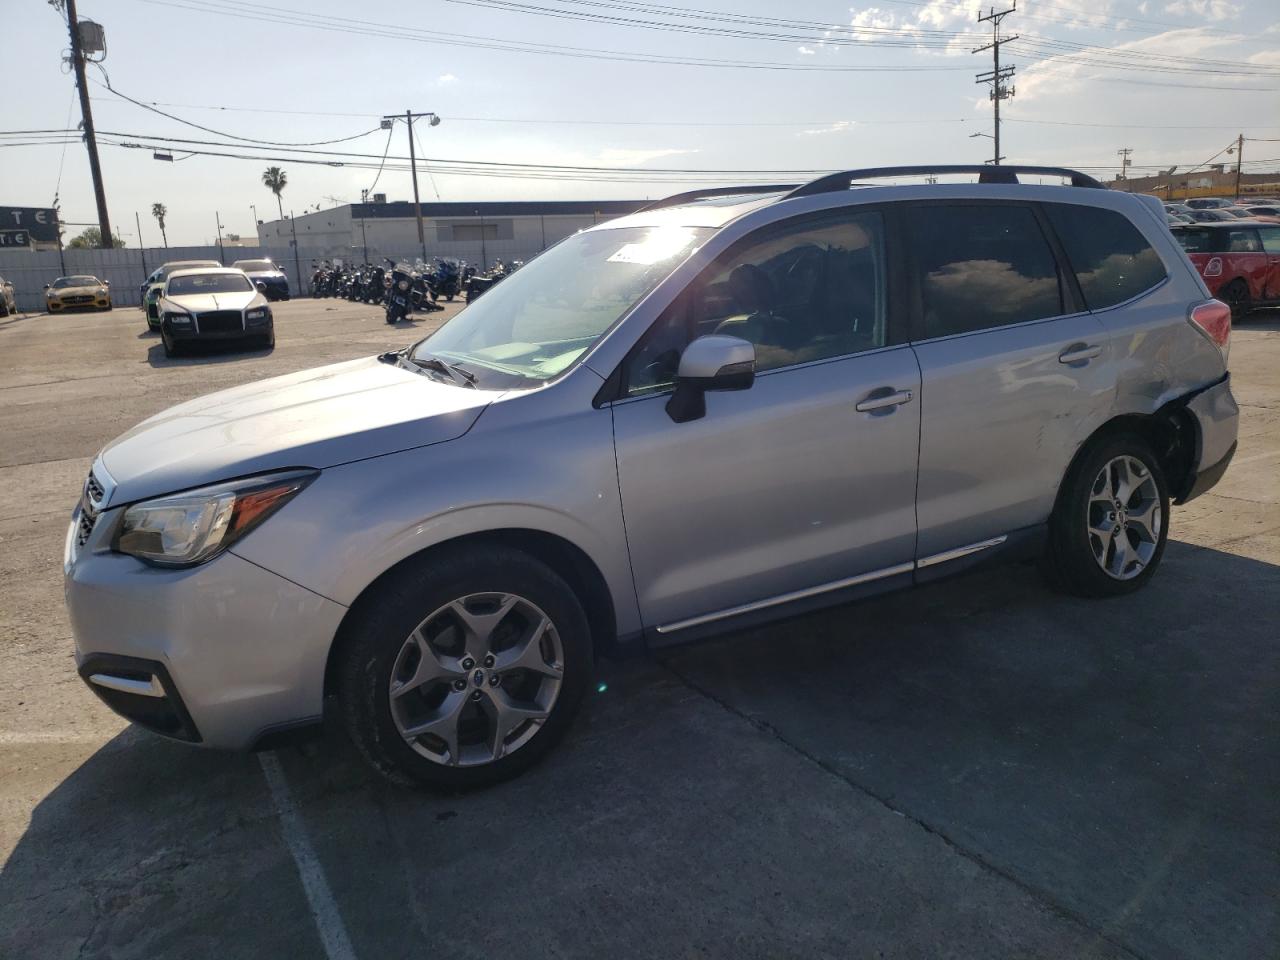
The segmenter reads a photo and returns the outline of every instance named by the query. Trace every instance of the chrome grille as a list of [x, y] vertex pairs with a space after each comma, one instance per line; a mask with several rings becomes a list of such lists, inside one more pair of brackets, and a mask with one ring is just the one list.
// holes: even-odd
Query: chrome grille
[[88, 540], [92, 532], [96, 522], [96, 517], [92, 517], [86, 512], [82, 510], [79, 521], [76, 539], [76, 543], [77, 547], [83, 547]]
[[244, 327], [242, 312], [238, 311], [222, 310], [224, 311], [213, 311], [200, 314], [196, 317], [197, 330], [201, 333], [208, 333], [242, 331]]
[[105, 492], [102, 486], [92, 471], [91, 471], [86, 482], [86, 492], [95, 503], [100, 503], [104, 496]]
[[91, 295], [70, 295], [62, 298], [64, 303], [74, 305], [79, 305], [91, 303], [95, 298]]

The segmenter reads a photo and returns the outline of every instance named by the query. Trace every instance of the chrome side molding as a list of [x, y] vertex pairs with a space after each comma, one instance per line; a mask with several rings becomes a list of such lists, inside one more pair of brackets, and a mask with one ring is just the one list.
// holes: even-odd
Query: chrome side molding
[[855, 576], [741, 605], [656, 627], [658, 633], [667, 634], [728, 618], [765, 609], [848, 587], [867, 583], [962, 558], [1005, 543], [1008, 538], [1006, 534], [998, 537], [962, 546], [926, 557], [916, 562], [906, 562]]
[[1002, 536], [962, 546], [921, 559], [916, 564], [917, 568], [924, 568], [958, 559], [1003, 544], [1007, 539], [1007, 534]]
[[726, 618], [764, 609], [828, 592], [877, 580], [912, 571], [915, 565], [911, 563], [903, 563], [859, 575], [796, 591], [657, 627], [659, 633], [670, 633]]

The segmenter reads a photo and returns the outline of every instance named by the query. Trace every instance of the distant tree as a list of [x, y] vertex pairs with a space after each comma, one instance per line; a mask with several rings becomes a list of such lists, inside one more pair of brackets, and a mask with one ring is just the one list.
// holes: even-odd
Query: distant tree
[[152, 215], [158, 222], [165, 248], [167, 249], [167, 236], [165, 228], [165, 221], [167, 214], [167, 209], [164, 204], [157, 202], [152, 204], [151, 211]]
[[237, 242], [241, 240], [241, 235], [234, 233], [226, 233], [226, 240], [232, 242]]
[[279, 219], [283, 220], [281, 194], [287, 183], [287, 175], [282, 169], [276, 166], [266, 168], [262, 176], [262, 181], [273, 193], [277, 199], [279, 215]]
[[[69, 242], [68, 247], [73, 249], [98, 248], [102, 246], [102, 235], [99, 227], [92, 226], [86, 228], [82, 233]], [[114, 236], [114, 246], [120, 248], [125, 247], [126, 243], [118, 232]]]

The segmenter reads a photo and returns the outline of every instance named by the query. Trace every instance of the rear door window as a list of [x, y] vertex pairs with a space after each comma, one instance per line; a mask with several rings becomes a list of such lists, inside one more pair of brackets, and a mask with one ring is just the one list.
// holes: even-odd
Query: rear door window
[[1261, 252], [1262, 248], [1257, 231], [1253, 229], [1232, 229], [1227, 231], [1226, 252], [1240, 253], [1247, 252]]
[[922, 340], [958, 334], [1062, 315], [1063, 295], [1056, 260], [1032, 209], [1024, 204], [913, 204], [906, 212], [908, 242], [914, 256], [923, 323]]
[[1189, 227], [1174, 231], [1174, 236], [1187, 253], [1206, 253], [1219, 252], [1220, 248], [1217, 244], [1221, 238], [1220, 231], [1211, 228], [1195, 227]]
[[1052, 203], [1043, 207], [1074, 270], [1087, 307], [1092, 310], [1102, 310], [1133, 298], [1151, 289], [1165, 279], [1167, 274], [1159, 255], [1132, 223], [1123, 215], [1114, 211], [1078, 205]]
[[1280, 254], [1280, 226], [1274, 227], [1259, 228], [1258, 232], [1264, 252], [1271, 253]]

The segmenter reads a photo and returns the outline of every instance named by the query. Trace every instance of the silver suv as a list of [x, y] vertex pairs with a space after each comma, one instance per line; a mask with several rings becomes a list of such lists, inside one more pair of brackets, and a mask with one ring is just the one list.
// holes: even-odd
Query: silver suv
[[[67, 536], [64, 575], [80, 673], [95, 693], [125, 717], [172, 737], [228, 749], [271, 745], [333, 711], [370, 763], [393, 780], [451, 789], [488, 784], [524, 770], [554, 746], [578, 709], [600, 652], [668, 645], [949, 575], [999, 557], [1040, 555], [1052, 583], [1080, 595], [1111, 598], [1139, 588], [1155, 573], [1165, 547], [1170, 509], [1214, 485], [1236, 450], [1237, 410], [1226, 374], [1230, 311], [1209, 294], [1166, 226], [1159, 201], [1104, 189], [1085, 175], [1053, 168], [942, 167], [848, 171], [799, 186], [719, 190], [675, 197], [563, 240], [412, 348], [233, 388], [168, 409], [108, 444], [95, 461]], [[892, 177], [980, 172], [976, 183], [893, 184]], [[1069, 182], [1053, 186], [1019, 184], [1017, 172]]]

